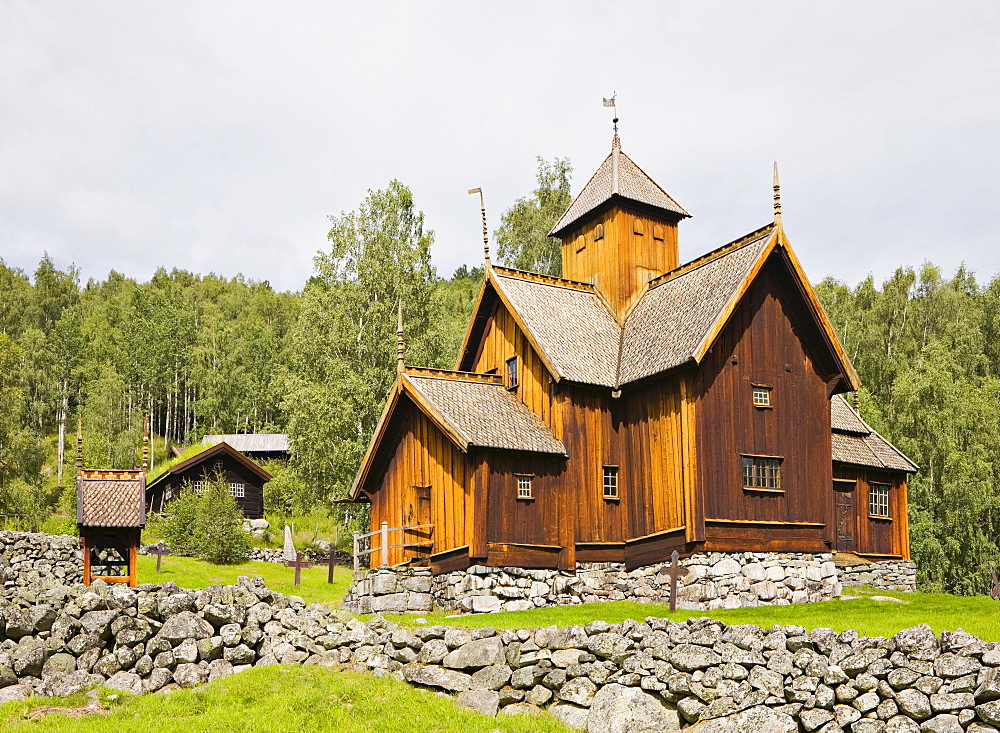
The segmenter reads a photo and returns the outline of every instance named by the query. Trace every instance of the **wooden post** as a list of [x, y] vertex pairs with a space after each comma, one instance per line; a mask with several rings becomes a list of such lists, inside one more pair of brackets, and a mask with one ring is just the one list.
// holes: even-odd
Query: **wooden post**
[[335, 562], [335, 555], [336, 551], [335, 546], [330, 549], [328, 560], [328, 584], [332, 584], [333, 582]]
[[388, 522], [383, 521], [381, 525], [380, 535], [381, 543], [380, 552], [381, 550], [381, 562], [380, 566], [383, 567], [388, 566], [389, 562], [388, 547]]
[[670, 566], [664, 566], [659, 569], [658, 574], [663, 575], [668, 575], [670, 579], [670, 594], [669, 609], [672, 614], [676, 608], [677, 590], [677, 584], [678, 578], [686, 576], [691, 571], [683, 566], [679, 565], [679, 553], [675, 550], [672, 554], [672, 561]]
[[353, 562], [354, 572], [358, 572], [360, 563], [359, 562], [359, 537], [360, 533], [356, 531], [353, 534]]

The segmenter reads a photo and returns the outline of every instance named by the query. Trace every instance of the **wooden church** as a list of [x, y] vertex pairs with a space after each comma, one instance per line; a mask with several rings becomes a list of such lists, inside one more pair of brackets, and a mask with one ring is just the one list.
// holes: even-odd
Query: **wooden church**
[[438, 572], [482, 565], [573, 569], [580, 562], [623, 562], [630, 568], [665, 561], [672, 551], [851, 551], [869, 559], [908, 558], [906, 485], [915, 465], [866, 424], [839, 394], [858, 390], [859, 380], [785, 236], [775, 173], [773, 221], [686, 264], [678, 261], [678, 224], [690, 215], [623, 152], [616, 133], [610, 153], [552, 230], [562, 244], [563, 279], [488, 265], [454, 372], [404, 366], [400, 334], [400, 371], [352, 488], [352, 499], [371, 502], [371, 529], [422, 526], [392, 537], [389, 563], [427, 562]]

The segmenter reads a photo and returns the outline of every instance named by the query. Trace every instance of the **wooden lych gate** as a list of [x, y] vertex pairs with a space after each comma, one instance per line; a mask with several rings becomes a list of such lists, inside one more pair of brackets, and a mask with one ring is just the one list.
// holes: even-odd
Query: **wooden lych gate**
[[[380, 552], [380, 561], [378, 567], [389, 566], [389, 550], [395, 548], [414, 548], [414, 556], [406, 562], [418, 561], [424, 558], [432, 545], [432, 540], [430, 536], [433, 532], [434, 524], [424, 524], [389, 528], [387, 522], [382, 522], [379, 530], [363, 534], [355, 531], [353, 539], [353, 564], [355, 573], [360, 570], [360, 558], [376, 552]], [[414, 538], [419, 541], [389, 544], [389, 535], [393, 532], [410, 532], [418, 536]], [[361, 540], [379, 537], [379, 546], [372, 546], [366, 550], [360, 550]], [[418, 537], [425, 534], [427, 537]]]

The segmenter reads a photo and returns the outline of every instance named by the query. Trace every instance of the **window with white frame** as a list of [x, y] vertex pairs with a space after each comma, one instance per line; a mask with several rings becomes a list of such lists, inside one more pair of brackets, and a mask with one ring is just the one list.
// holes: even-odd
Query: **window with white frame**
[[204, 480], [197, 480], [193, 482], [193, 488], [196, 494], [201, 495], [207, 488], [208, 482]]
[[874, 517], [889, 518], [889, 485], [880, 483], [871, 483], [869, 486], [869, 515]]
[[532, 491], [532, 475], [516, 475], [517, 485], [517, 499], [529, 499], [533, 498]]
[[602, 496], [606, 499], [618, 499], [619, 497], [618, 466], [605, 465], [603, 468], [603, 489]]
[[772, 388], [764, 385], [752, 385], [752, 395], [753, 405], [756, 407], [772, 407], [771, 394]]
[[229, 484], [230, 490], [231, 495], [235, 498], [245, 498], [245, 484], [241, 482], [233, 482]]
[[770, 457], [741, 455], [743, 488], [749, 489], [781, 491], [781, 469], [782, 457]]

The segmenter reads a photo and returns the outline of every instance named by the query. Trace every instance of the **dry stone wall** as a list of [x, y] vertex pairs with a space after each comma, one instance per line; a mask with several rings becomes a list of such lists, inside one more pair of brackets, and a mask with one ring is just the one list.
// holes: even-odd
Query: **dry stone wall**
[[914, 592], [916, 588], [916, 566], [914, 562], [903, 560], [889, 560], [873, 563], [867, 563], [838, 567], [840, 580], [844, 586], [870, 585], [880, 589], [897, 591]]
[[387, 622], [380, 615], [364, 623], [348, 614], [271, 591], [258, 580], [241, 579], [236, 585], [187, 592], [172, 584], [127, 587], [97, 583], [90, 587], [49, 584], [5, 589], [0, 600], [0, 702], [36, 695], [65, 695], [98, 683], [141, 695], [172, 685], [192, 687], [251, 667], [272, 664], [349, 665], [456, 695], [459, 704], [487, 714], [548, 712], [575, 728], [600, 733], [641, 730], [674, 731], [698, 724], [697, 733], [754, 730], [835, 733], [989, 733], [1000, 725], [1000, 644], [986, 643], [962, 631], [936, 636], [927, 625], [905, 630], [888, 639], [791, 625], [764, 629], [703, 618], [680, 623], [655, 618], [612, 625], [602, 621], [563, 628], [504, 630], [427, 626], [410, 629]]
[[0, 582], [5, 587], [26, 586], [42, 579], [52, 579], [68, 584], [82, 582], [82, 551], [77, 537], [8, 531], [0, 531]]
[[[428, 568], [382, 568], [359, 574], [345, 599], [345, 608], [360, 613], [426, 611], [435, 605], [444, 609], [477, 612], [521, 610], [544, 606], [624, 599], [664, 603], [669, 601], [669, 580], [658, 573], [659, 565], [626, 571], [621, 563], [581, 564], [575, 572], [472, 566], [467, 570], [432, 576]], [[823, 601], [841, 595], [837, 569], [830, 554], [776, 553], [746, 553], [696, 553], [680, 562], [690, 572], [679, 582], [678, 607], [689, 610], [704, 610]]]

